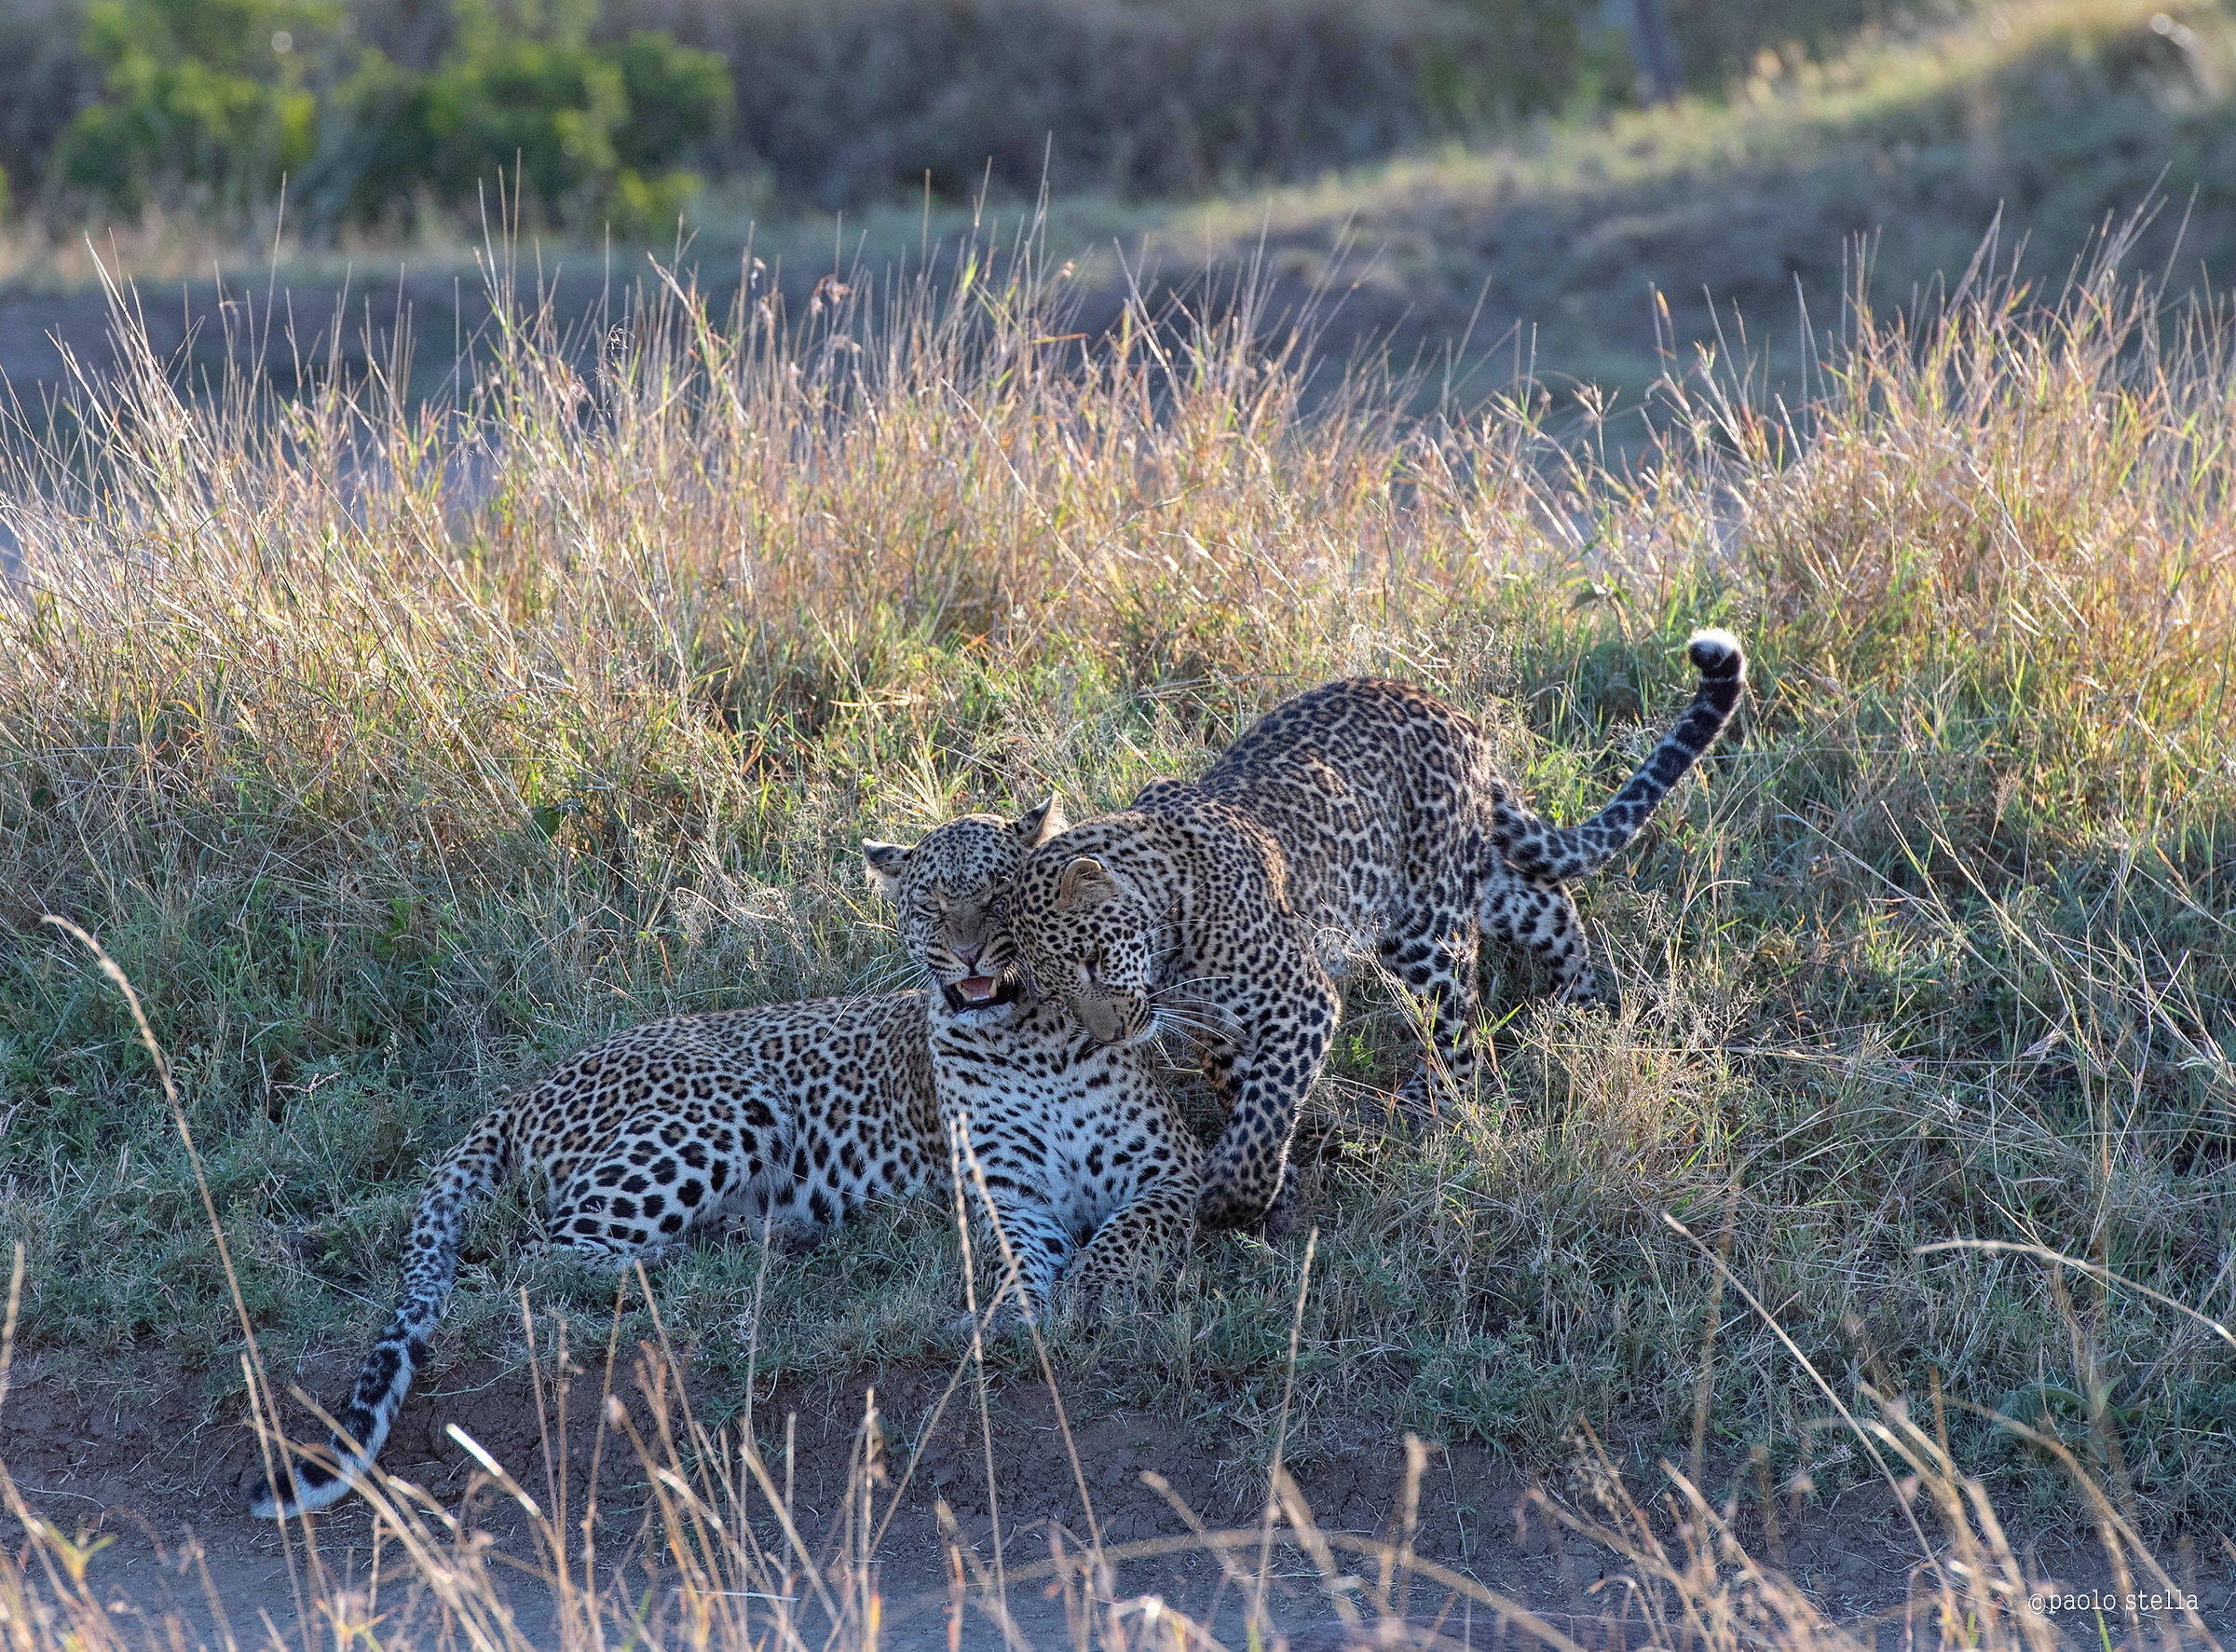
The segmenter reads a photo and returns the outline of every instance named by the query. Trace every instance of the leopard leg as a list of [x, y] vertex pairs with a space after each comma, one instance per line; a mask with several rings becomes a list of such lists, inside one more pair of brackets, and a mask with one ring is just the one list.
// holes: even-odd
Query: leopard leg
[[1170, 1275], [1182, 1262], [1196, 1226], [1195, 1192], [1193, 1182], [1166, 1179], [1139, 1191], [1108, 1218], [1081, 1249], [1060, 1281], [1065, 1306], [1089, 1312], [1107, 1307]]
[[1558, 884], [1533, 882], [1503, 868], [1486, 888], [1481, 909], [1483, 933], [1494, 942], [1531, 961], [1550, 983], [1556, 1003], [1612, 1003], [1593, 967], [1579, 915], [1569, 893]]
[[1059, 1281], [1064, 1306], [1088, 1312], [1110, 1305], [1168, 1276], [1181, 1264], [1196, 1228], [1196, 1193], [1201, 1178], [1201, 1150], [1180, 1118], [1162, 1108], [1138, 1134], [1120, 1136], [1114, 1144], [1139, 1171], [1111, 1193], [1117, 1204], [1095, 1229]]
[[[1278, 1189], [1256, 1219], [1237, 1223], [1241, 1231], [1270, 1243], [1278, 1243], [1293, 1230], [1297, 1185], [1296, 1170], [1285, 1155]], [[1225, 1118], [1232, 1120], [1235, 1106], [1234, 1067], [1244, 1046], [1206, 1039], [1199, 1049], [1199, 1061]], [[1289, 1131], [1293, 1141], [1295, 1126]]]
[[[1021, 1308], [1029, 1308], [1036, 1321], [1046, 1320], [1056, 1282], [1073, 1249], [1073, 1239], [1057, 1210], [1041, 1195], [1013, 1186], [995, 1187], [989, 1176], [988, 1190], [994, 1208], [974, 1213], [981, 1237], [980, 1249], [997, 1287], [983, 1301], [989, 1301], [1004, 1287], [1010, 1287], [989, 1322], [998, 1327], [1016, 1321]], [[974, 1188], [971, 1198], [982, 1205]]]
[[1379, 948], [1384, 968], [1422, 1004], [1425, 1046], [1423, 1058], [1400, 1091], [1399, 1106], [1411, 1114], [1433, 1113], [1442, 1100], [1468, 1091], [1477, 1068], [1476, 983], [1479, 941], [1476, 923], [1456, 912], [1425, 913], [1384, 938]]
[[733, 1194], [764, 1177], [772, 1156], [763, 1132], [688, 1125], [670, 1119], [653, 1128], [625, 1135], [599, 1158], [576, 1171], [553, 1198], [544, 1231], [548, 1246], [571, 1249], [592, 1263], [620, 1266], [635, 1261], [656, 1262], [677, 1247], [691, 1229], [717, 1224]]
[[1301, 1105], [1322, 1071], [1341, 1005], [1336, 989], [1316, 962], [1300, 955], [1267, 969], [1268, 989], [1243, 1004], [1236, 1024], [1248, 1031], [1231, 1043], [1208, 1070], [1229, 1111], [1228, 1123], [1209, 1159], [1198, 1202], [1198, 1222], [1209, 1228], [1245, 1227], [1260, 1221], [1273, 1208], [1283, 1188], [1288, 1148]]
[[979, 1129], [960, 1116], [950, 1116], [949, 1128], [956, 1142], [955, 1169], [964, 1205], [977, 1237], [977, 1248], [998, 1287], [1015, 1284], [990, 1323], [998, 1325], [1013, 1321], [1020, 1304], [1029, 1305], [1036, 1319], [1045, 1317], [1056, 1279], [1074, 1249], [1074, 1239], [1058, 1208], [1043, 1190], [1045, 1171], [1038, 1168], [1029, 1144], [1010, 1141], [1003, 1132]]

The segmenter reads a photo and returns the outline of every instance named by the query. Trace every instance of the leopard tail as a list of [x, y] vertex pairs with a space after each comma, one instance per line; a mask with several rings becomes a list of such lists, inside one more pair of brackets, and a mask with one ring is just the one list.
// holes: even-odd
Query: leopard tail
[[1590, 875], [1630, 842], [1657, 804], [1721, 734], [1741, 697], [1747, 674], [1740, 642], [1727, 630], [1709, 629], [1695, 633], [1686, 650], [1700, 677], [1691, 703], [1642, 765], [1600, 812], [1579, 825], [1559, 828], [1511, 801], [1505, 805], [1496, 836], [1497, 848], [1511, 870], [1534, 882], [1563, 883]]
[[286, 1485], [270, 1484], [252, 1501], [250, 1512], [262, 1519], [280, 1519], [324, 1508], [337, 1501], [361, 1478], [384, 1444], [455, 1283], [465, 1211], [504, 1181], [511, 1163], [505, 1118], [500, 1113], [486, 1119], [437, 1164], [425, 1183], [407, 1242], [402, 1285], [394, 1318], [370, 1351], [324, 1454], [299, 1458], [285, 1473]]

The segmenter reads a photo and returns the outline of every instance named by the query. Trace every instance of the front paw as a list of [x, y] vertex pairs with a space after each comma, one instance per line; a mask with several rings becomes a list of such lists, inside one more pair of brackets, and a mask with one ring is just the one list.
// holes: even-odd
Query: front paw
[[1268, 1244], [1277, 1245], [1290, 1237], [1296, 1230], [1298, 1220], [1297, 1175], [1293, 1163], [1286, 1171], [1278, 1193], [1267, 1206], [1252, 1231], [1252, 1236]]
[[1248, 1227], [1260, 1222], [1274, 1203], [1279, 1189], [1278, 1174], [1274, 1178], [1222, 1176], [1214, 1172], [1199, 1193], [1197, 1215], [1199, 1225], [1212, 1230]]
[[1402, 1130], [1416, 1131], [1433, 1125], [1442, 1116], [1446, 1103], [1454, 1095], [1451, 1085], [1424, 1064], [1416, 1068], [1396, 1093], [1394, 1099], [1395, 1122]]
[[1622, 1007], [1620, 987], [1613, 978], [1596, 973], [1561, 1002], [1569, 1006], [1601, 1015], [1612, 1019], [1619, 1017]]
[[[947, 1331], [954, 1338], [966, 1341], [975, 1333], [991, 1343], [1024, 1329], [1028, 1318], [1014, 1295], [1006, 1295], [990, 1308], [982, 1307], [976, 1313], [965, 1312], [956, 1316], [947, 1323]], [[1039, 1323], [1045, 1316], [1036, 1310], [1033, 1322]]]

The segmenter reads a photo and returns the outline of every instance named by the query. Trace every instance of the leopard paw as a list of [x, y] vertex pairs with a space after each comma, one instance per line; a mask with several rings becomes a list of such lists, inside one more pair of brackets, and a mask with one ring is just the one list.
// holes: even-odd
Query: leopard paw
[[1248, 1228], [1263, 1217], [1275, 1196], [1273, 1190], [1239, 1189], [1231, 1185], [1207, 1181], [1198, 1196], [1197, 1217], [1200, 1226], [1210, 1229]]

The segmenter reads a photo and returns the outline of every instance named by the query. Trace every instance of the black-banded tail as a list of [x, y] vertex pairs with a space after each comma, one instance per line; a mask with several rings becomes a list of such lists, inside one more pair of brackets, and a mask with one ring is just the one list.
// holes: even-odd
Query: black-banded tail
[[283, 1471], [285, 1482], [268, 1487], [251, 1503], [251, 1512], [260, 1518], [278, 1519], [324, 1508], [340, 1499], [363, 1474], [384, 1444], [455, 1283], [460, 1234], [466, 1210], [503, 1181], [509, 1158], [501, 1115], [483, 1122], [429, 1174], [410, 1232], [399, 1304], [394, 1318], [370, 1351], [327, 1448], [332, 1461], [299, 1459]]
[[1565, 883], [1594, 872], [1630, 841], [1663, 798], [1717, 739], [1741, 697], [1745, 681], [1745, 657], [1737, 637], [1725, 630], [1705, 629], [1693, 635], [1686, 651], [1700, 678], [1690, 706], [1614, 798], [1593, 818], [1574, 826], [1557, 827], [1511, 802], [1500, 826], [1498, 850], [1512, 871], [1534, 881]]

